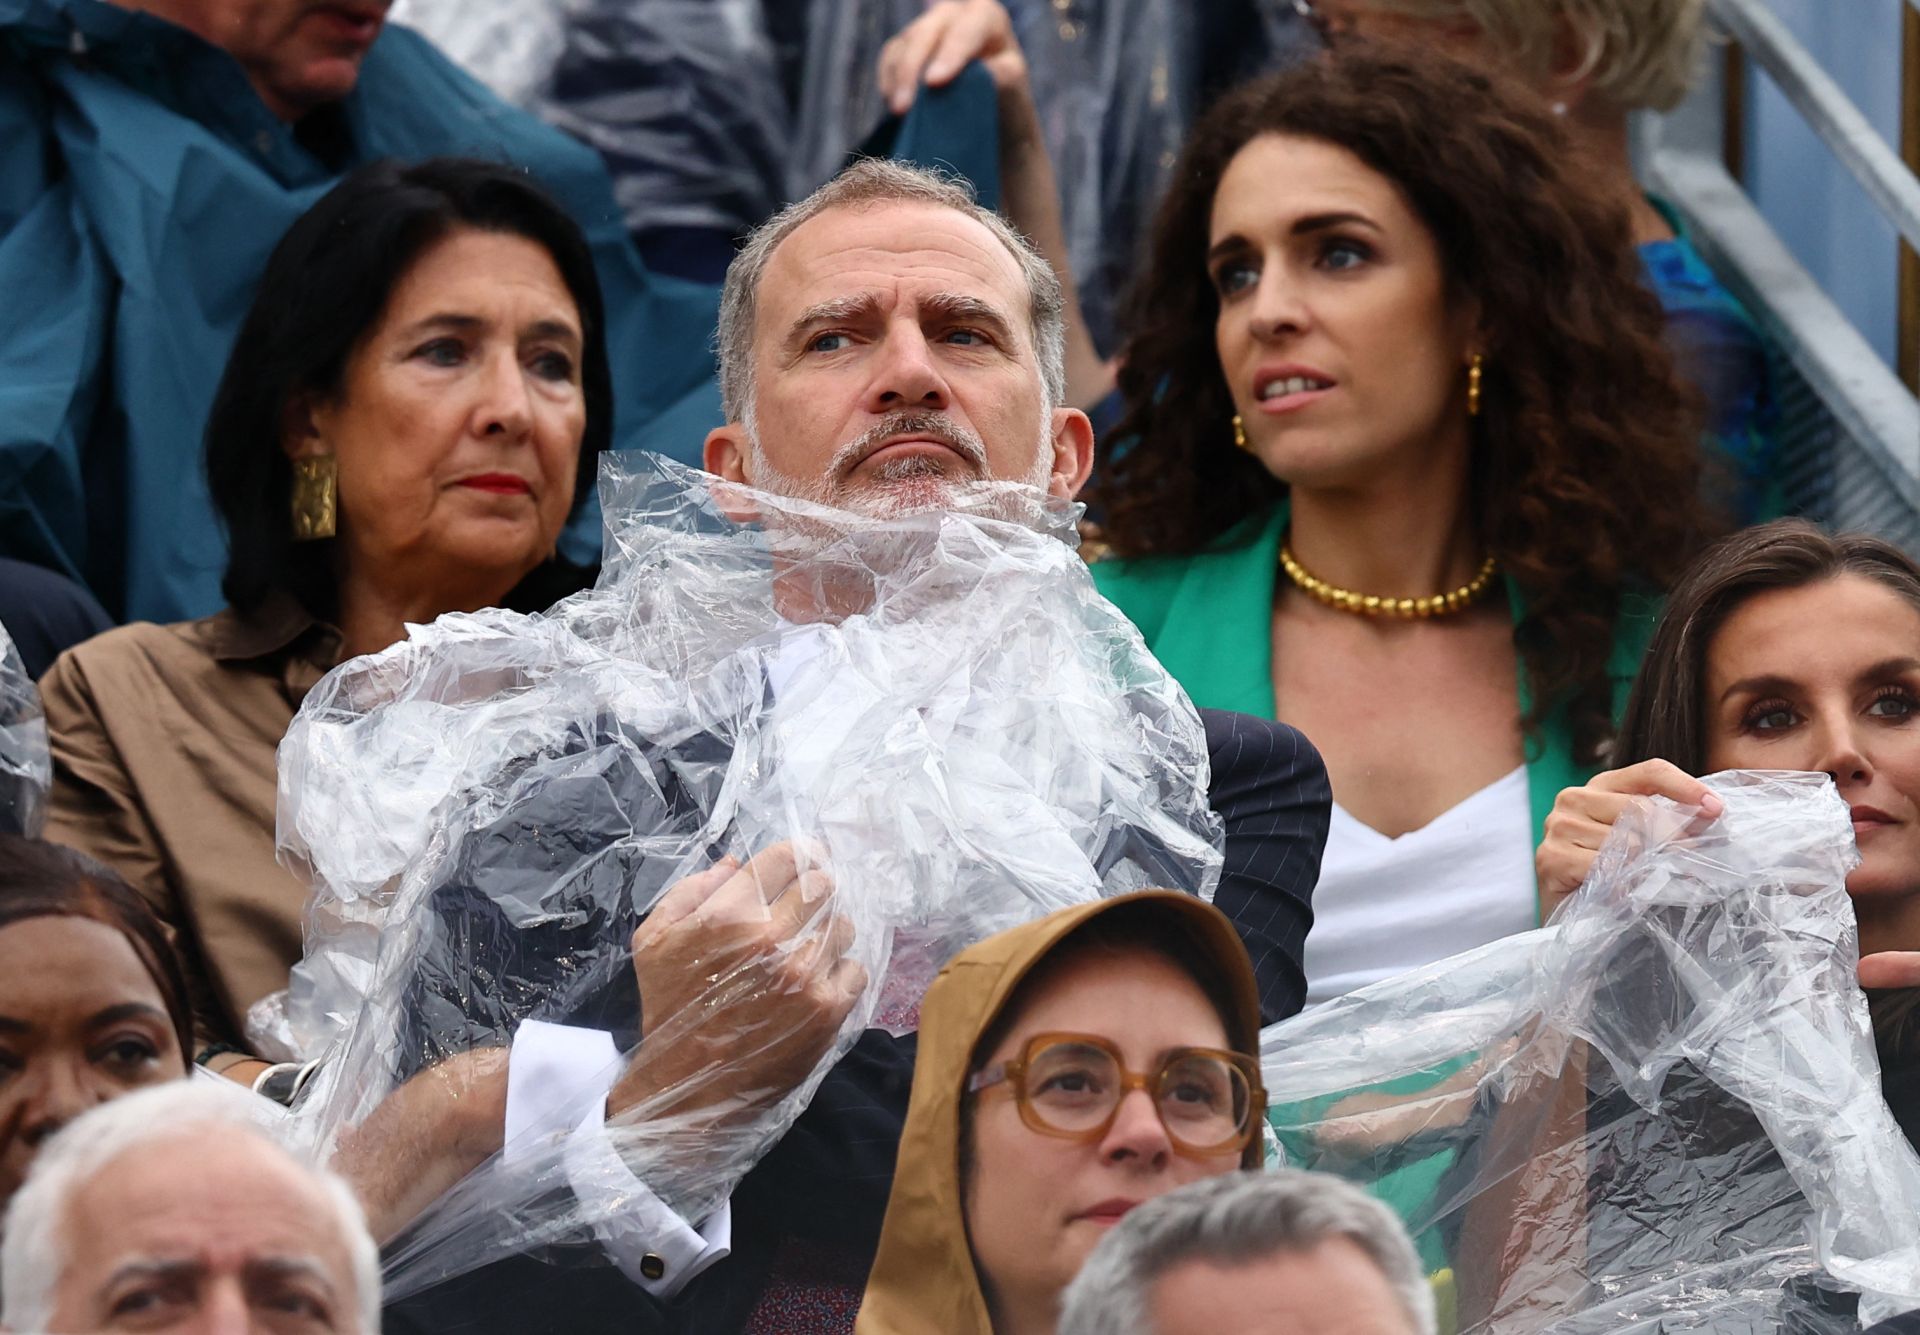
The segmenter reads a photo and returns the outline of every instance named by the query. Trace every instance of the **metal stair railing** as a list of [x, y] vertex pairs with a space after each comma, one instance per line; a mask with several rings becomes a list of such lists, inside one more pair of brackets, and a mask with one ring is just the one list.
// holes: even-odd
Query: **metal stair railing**
[[[1920, 403], [1781, 241], [1723, 162], [1725, 98], [1717, 73], [1677, 113], [1642, 123], [1639, 148], [1643, 178], [1685, 214], [1701, 252], [1772, 337], [1785, 362], [1776, 390], [1782, 410], [1781, 464], [1789, 500], [1795, 508], [1843, 528], [1872, 530], [1920, 553]], [[1708, 0], [1714, 21], [1773, 79], [1811, 127], [1860, 181], [1873, 205], [1920, 250], [1920, 181], [1762, 0]]]
[[1774, 81], [1867, 192], [1881, 212], [1916, 249], [1920, 249], [1920, 182], [1836, 83], [1762, 0], [1710, 0], [1709, 8], [1718, 23]]

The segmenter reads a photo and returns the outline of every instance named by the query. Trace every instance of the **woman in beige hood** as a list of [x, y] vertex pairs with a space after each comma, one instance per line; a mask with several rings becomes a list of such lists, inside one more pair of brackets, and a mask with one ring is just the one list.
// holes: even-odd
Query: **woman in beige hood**
[[1265, 1094], [1258, 1081], [1258, 996], [1249, 958], [1227, 918], [1189, 894], [1155, 891], [1073, 907], [990, 938], [961, 953], [941, 972], [924, 999], [911, 1101], [878, 1254], [857, 1324], [856, 1335], [1052, 1335], [1060, 1293], [1099, 1238], [1132, 1206], [1196, 1179], [1261, 1165]]

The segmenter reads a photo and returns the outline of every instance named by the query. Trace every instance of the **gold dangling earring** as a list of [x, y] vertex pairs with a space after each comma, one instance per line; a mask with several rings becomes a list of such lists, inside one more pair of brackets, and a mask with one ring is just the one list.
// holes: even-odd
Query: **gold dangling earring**
[[1232, 419], [1232, 423], [1235, 447], [1240, 450], [1250, 452], [1251, 448], [1245, 433], [1243, 420], [1240, 415], [1235, 414]]
[[1481, 411], [1482, 397], [1483, 355], [1476, 353], [1470, 365], [1467, 406], [1470, 417], [1478, 417]]
[[293, 460], [294, 478], [291, 501], [293, 535], [296, 541], [310, 541], [333, 537], [336, 532], [337, 475], [335, 458], [329, 455]]

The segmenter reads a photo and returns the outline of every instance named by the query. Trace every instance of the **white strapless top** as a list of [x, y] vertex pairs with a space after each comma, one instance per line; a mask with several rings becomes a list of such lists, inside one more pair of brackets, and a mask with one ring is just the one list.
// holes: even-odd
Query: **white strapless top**
[[1359, 987], [1538, 926], [1531, 805], [1524, 765], [1457, 804], [1421, 828], [1392, 839], [1357, 820], [1335, 803], [1320, 878], [1312, 896], [1314, 923], [1304, 947], [1309, 1006], [1318, 1005]]

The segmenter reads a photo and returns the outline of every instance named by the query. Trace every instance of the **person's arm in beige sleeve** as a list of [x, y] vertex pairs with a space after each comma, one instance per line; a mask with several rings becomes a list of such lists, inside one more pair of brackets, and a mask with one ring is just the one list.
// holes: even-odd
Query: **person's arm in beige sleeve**
[[[89, 854], [115, 870], [141, 894], [175, 940], [187, 978], [195, 1017], [195, 1040], [202, 1051], [209, 1045], [236, 1043], [237, 1036], [224, 1031], [208, 980], [191, 942], [183, 942], [179, 892], [142, 803], [127, 773], [83, 662], [71, 651], [56, 661], [38, 683], [49, 730], [53, 770], [44, 838]], [[265, 1065], [236, 1052], [211, 1059], [209, 1069], [246, 1084]]]

